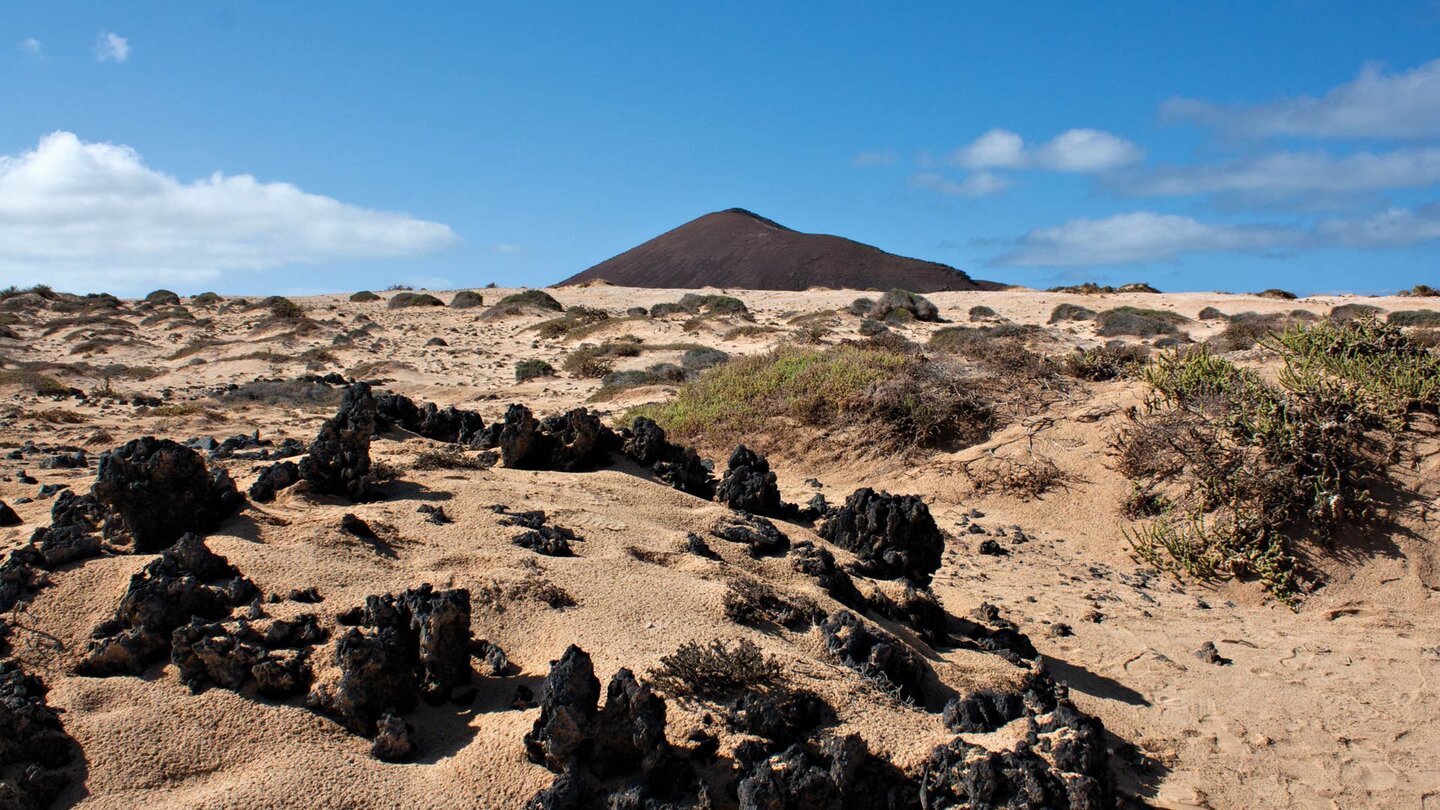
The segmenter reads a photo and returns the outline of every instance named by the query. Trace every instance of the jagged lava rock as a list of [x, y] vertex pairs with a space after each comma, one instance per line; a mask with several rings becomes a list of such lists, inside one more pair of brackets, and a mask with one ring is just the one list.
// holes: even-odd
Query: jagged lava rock
[[875, 491], [867, 486], [852, 493], [843, 506], [832, 511], [817, 531], [823, 538], [855, 553], [859, 559], [860, 570], [867, 575], [890, 578], [906, 577], [918, 585], [928, 585], [933, 573], [940, 567], [944, 546], [944, 537], [923, 501], [917, 496], [901, 496]]
[[[213, 529], [238, 508], [243, 499], [223, 467], [211, 469], [197, 451], [173, 441], [146, 436], [129, 442], [100, 456], [96, 480], [91, 493], [115, 514], [133, 539], [136, 551], [151, 552], [166, 548], [187, 532], [205, 533]], [[108, 536], [112, 527], [106, 526]]]
[[374, 482], [370, 474], [371, 462], [369, 450], [376, 424], [376, 402], [369, 385], [363, 382], [356, 382], [346, 389], [337, 413], [324, 424], [299, 467], [302, 478], [317, 492], [348, 497], [355, 502], [371, 499]]

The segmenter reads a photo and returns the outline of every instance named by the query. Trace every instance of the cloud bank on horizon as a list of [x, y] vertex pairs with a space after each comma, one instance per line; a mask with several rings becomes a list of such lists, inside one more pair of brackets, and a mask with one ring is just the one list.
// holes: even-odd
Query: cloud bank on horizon
[[[1234, 253], [1273, 255], [1327, 248], [1370, 250], [1409, 247], [1440, 240], [1440, 201], [1411, 208], [1390, 205], [1374, 212], [1375, 196], [1399, 190], [1428, 190], [1440, 183], [1440, 142], [1440, 118], [1440, 58], [1408, 71], [1390, 72], [1367, 63], [1356, 78], [1317, 97], [1284, 98], [1261, 104], [1233, 105], [1174, 97], [1159, 106], [1162, 121], [1200, 126], [1221, 139], [1217, 149], [1241, 149], [1242, 155], [1218, 161], [1145, 165], [1145, 150], [1123, 136], [1097, 129], [1071, 129], [1038, 146], [1030, 147], [1020, 133], [995, 127], [950, 153], [941, 161], [919, 158], [909, 186], [949, 196], [979, 198], [1005, 193], [1019, 184], [1025, 172], [1074, 173], [1094, 177], [1099, 191], [1124, 199], [1193, 198], [1218, 210], [1247, 213], [1249, 222], [1204, 222], [1194, 217], [1144, 208], [1104, 217], [1077, 217], [1058, 225], [1037, 227], [1016, 239], [990, 262], [1001, 267], [1104, 267], [1171, 261], [1193, 254]], [[1331, 144], [1327, 147], [1265, 149], [1267, 143], [1282, 138]], [[1287, 222], [1255, 221], [1255, 215], [1285, 210], [1311, 215]], [[1326, 212], [1348, 212], [1349, 216], [1314, 216]], [[880, 165], [857, 158], [856, 166]]]
[[72, 132], [56, 132], [43, 137], [33, 150], [0, 157], [0, 275], [68, 288], [133, 291], [164, 284], [192, 286], [218, 279], [225, 271], [251, 271], [352, 259], [413, 256], [448, 248], [460, 239], [447, 225], [416, 219], [405, 214], [365, 209], [280, 182], [262, 182], [251, 176], [216, 173], [187, 183], [147, 166], [137, 151], [126, 146], [85, 142]]

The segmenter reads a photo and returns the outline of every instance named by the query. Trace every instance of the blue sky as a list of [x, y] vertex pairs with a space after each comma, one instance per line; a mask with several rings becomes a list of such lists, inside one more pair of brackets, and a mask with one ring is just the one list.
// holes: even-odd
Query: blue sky
[[78, 3], [0, 2], [0, 284], [48, 282], [73, 291], [314, 292], [408, 284], [443, 287], [550, 284], [705, 212], [741, 205], [799, 230], [842, 234], [895, 252], [949, 263], [979, 277], [1030, 285], [1145, 280], [1167, 290], [1387, 291], [1440, 277], [1440, 2], [1315, 2], [1036, 4], [753, 3]]

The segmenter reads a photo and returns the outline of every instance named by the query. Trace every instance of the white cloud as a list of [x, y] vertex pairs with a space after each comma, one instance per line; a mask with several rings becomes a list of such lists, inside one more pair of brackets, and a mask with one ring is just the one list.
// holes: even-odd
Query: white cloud
[[1184, 254], [1224, 252], [1258, 253], [1302, 245], [1310, 239], [1304, 231], [1270, 227], [1210, 225], [1182, 216], [1141, 211], [1116, 215], [1102, 219], [1075, 219], [1057, 227], [1036, 229], [1024, 236], [1016, 247], [996, 259], [994, 263], [1011, 266], [1085, 266], [1126, 264], [1173, 260]]
[[1304, 96], [1253, 105], [1223, 105], [1194, 99], [1174, 98], [1161, 106], [1162, 115], [1172, 120], [1189, 121], [1235, 135], [1257, 138], [1288, 136], [1323, 138], [1422, 138], [1440, 135], [1440, 58], [1406, 72], [1386, 74], [1379, 65], [1366, 65], [1354, 81], [1337, 86], [1320, 98]]
[[1347, 247], [1364, 248], [1390, 248], [1405, 247], [1432, 241], [1440, 240], [1440, 203], [1433, 203], [1414, 210], [1393, 208], [1365, 219], [1333, 220], [1322, 222], [1316, 230], [1326, 242]]
[[1017, 168], [1024, 166], [1027, 160], [1023, 138], [1016, 133], [1002, 129], [992, 129], [969, 144], [954, 151], [949, 158], [954, 164], [968, 169]]
[[216, 174], [187, 183], [148, 167], [133, 148], [105, 143], [84, 143], [73, 133], [57, 132], [42, 138], [35, 150], [0, 157], [0, 278], [6, 283], [44, 282], [84, 289], [103, 286], [118, 291], [145, 283], [168, 282], [183, 286], [217, 278], [223, 271], [264, 269], [337, 260], [418, 255], [455, 244], [459, 239], [447, 226], [399, 214], [356, 207], [279, 182], [261, 182], [252, 176]]
[[33, 57], [39, 57], [43, 56], [43, 44], [37, 39], [33, 37], [29, 37], [21, 41], [19, 47], [21, 52]]
[[971, 174], [959, 181], [941, 174], [930, 172], [916, 174], [909, 180], [913, 187], [926, 189], [947, 195], [975, 198], [993, 195], [1001, 192], [1010, 187], [1012, 183], [1009, 179], [989, 172], [982, 171]]
[[1131, 141], [1104, 131], [1089, 129], [1071, 129], [1061, 134], [1037, 150], [1034, 158], [1037, 165], [1054, 171], [1082, 173], [1096, 173], [1108, 171], [1136, 163], [1143, 159], [1143, 151]]
[[131, 49], [127, 39], [112, 32], [101, 32], [97, 38], [95, 54], [98, 61], [113, 61], [119, 63], [124, 63], [128, 61]]
[[1422, 187], [1440, 182], [1440, 147], [1398, 149], [1382, 153], [1360, 152], [1345, 156], [1336, 156], [1323, 152], [1280, 152], [1218, 164], [1160, 167], [1119, 181], [1121, 189], [1135, 195], [1169, 196], [1214, 193], [1285, 195], [1307, 192], [1354, 192], [1391, 188]]
[[858, 153], [853, 159], [852, 163], [856, 167], [862, 168], [891, 166], [897, 163], [899, 159], [898, 154], [892, 150], [878, 150]]
[[1131, 141], [1108, 132], [1091, 129], [1073, 129], [1065, 131], [1050, 141], [1034, 148], [1027, 148], [1021, 135], [1008, 130], [992, 129], [972, 142], [952, 152], [948, 161], [954, 165], [973, 170], [1004, 168], [1031, 168], [1070, 173], [1102, 173], [1136, 163], [1143, 159], [1143, 151]]

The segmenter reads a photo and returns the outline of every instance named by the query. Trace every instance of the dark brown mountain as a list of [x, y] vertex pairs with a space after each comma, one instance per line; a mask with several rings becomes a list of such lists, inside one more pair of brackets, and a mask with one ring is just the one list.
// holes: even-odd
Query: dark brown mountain
[[942, 264], [898, 256], [868, 245], [837, 236], [801, 233], [745, 210], [737, 208], [704, 215], [561, 282], [560, 286], [601, 280], [617, 286], [664, 288], [697, 288], [706, 287], [775, 290], [803, 290], [815, 286], [856, 290], [900, 288], [916, 292], [987, 290], [1002, 289], [1006, 285], [971, 279], [966, 273]]

